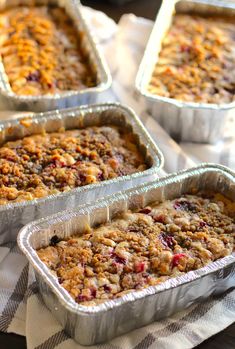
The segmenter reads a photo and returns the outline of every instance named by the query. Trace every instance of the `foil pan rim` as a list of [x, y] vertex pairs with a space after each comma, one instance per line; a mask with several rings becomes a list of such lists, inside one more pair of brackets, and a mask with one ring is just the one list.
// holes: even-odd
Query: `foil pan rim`
[[[129, 175], [123, 176], [97, 183], [75, 188], [68, 191], [50, 195], [42, 198], [34, 199], [29, 201], [25, 201], [0, 205], [0, 213], [13, 208], [34, 206], [37, 204], [43, 204], [55, 200], [56, 197], [65, 198], [72, 194], [82, 193], [90, 189], [105, 187], [112, 185], [112, 183], [121, 183], [129, 180], [138, 178], [144, 176], [152, 175], [161, 170], [164, 165], [164, 157], [159, 147], [153, 140], [149, 133], [133, 109], [118, 102], [107, 102], [105, 103], [101, 103], [81, 106], [58, 110], [36, 113], [26, 113], [28, 117], [32, 115], [31, 119], [42, 123], [44, 118], [48, 120], [53, 118], [57, 119], [65, 114], [74, 113], [78, 112], [82, 115], [82, 112], [94, 112], [110, 110], [112, 108], [120, 109], [125, 113], [131, 116], [135, 123], [142, 131], [144, 136], [147, 140], [157, 156], [153, 160], [153, 165], [148, 169]], [[3, 120], [0, 124], [0, 133], [4, 129], [10, 126], [18, 125], [23, 118], [25, 117], [21, 115], [13, 120]]]
[[[157, 102], [163, 102], [176, 107], [180, 109], [184, 109], [188, 108], [196, 110], [202, 110], [200, 109], [209, 110], [217, 110], [221, 111], [235, 108], [235, 101], [228, 103], [219, 104], [211, 103], [207, 103], [187, 102], [178, 100], [174, 98], [170, 98], [151, 93], [147, 89], [147, 85], [143, 87], [143, 78], [145, 75], [145, 67], [148, 60], [148, 52], [152, 45], [151, 46], [152, 37], [158, 36], [156, 29], [158, 24], [157, 22], [159, 17], [160, 17], [160, 10], [155, 21], [149, 38], [144, 52], [143, 57], [138, 70], [135, 81], [135, 90], [150, 101]], [[227, 3], [226, 1], [214, 0], [213, 3], [207, 0], [186, 0], [192, 3], [203, 4], [213, 7], [217, 6], [222, 8], [224, 7], [228, 8], [235, 9], [235, 3]], [[182, 0], [173, 0], [175, 5]], [[161, 6], [161, 8], [164, 4], [164, 0]], [[158, 58], [155, 63], [155, 65], [158, 61]]]
[[42, 100], [46, 101], [57, 100], [61, 99], [62, 98], [66, 98], [74, 96], [88, 94], [86, 93], [102, 92], [110, 87], [112, 83], [112, 79], [110, 74], [107, 80], [107, 82], [103, 82], [98, 85], [95, 87], [93, 87], [77, 91], [70, 91], [59, 94], [47, 95], [33, 96], [29, 96], [17, 95], [12, 92], [9, 92], [1, 88], [0, 89], [0, 93], [5, 96], [9, 98], [16, 99], [17, 101], [24, 102], [30, 102]]
[[[224, 166], [211, 163], [204, 163], [193, 168], [176, 172], [151, 182], [147, 184], [143, 184], [131, 189], [104, 197], [100, 199], [96, 203], [80, 205], [76, 210], [71, 210], [57, 213], [51, 216], [37, 220], [28, 224], [20, 230], [17, 239], [18, 246], [32, 265], [35, 270], [44, 278], [44, 280], [58, 298], [60, 303], [69, 311], [76, 314], [82, 315], [102, 313], [127, 303], [135, 301], [139, 299], [159, 293], [169, 289], [175, 288], [192, 281], [200, 278], [235, 263], [235, 253], [217, 260], [197, 270], [189, 272], [177, 277], [165, 281], [157, 285], [148, 287], [142, 290], [131, 292], [113, 300], [108, 300], [101, 304], [90, 306], [84, 306], [76, 303], [64, 288], [58, 284], [57, 279], [49, 270], [43, 262], [39, 258], [29, 242], [31, 235], [40, 230], [39, 225], [43, 223], [57, 223], [63, 219], [63, 213], [67, 220], [79, 214], [86, 214], [96, 208], [107, 206], [112, 202], [117, 202], [126, 198], [129, 193], [141, 192], [143, 188], [147, 189], [154, 185], [160, 187], [173, 182], [188, 178], [194, 174], [199, 173], [204, 173], [207, 171], [217, 171], [228, 176], [235, 185], [235, 172]], [[189, 275], [190, 279], [188, 280]]]
[[[212, 0], [214, 1], [208, 0], [188, 0], [186, 1], [191, 1], [192, 3], [192, 1], [196, 3], [208, 5], [221, 7], [222, 9], [223, 7], [230, 8], [234, 8], [234, 3], [226, 1], [227, 0]], [[175, 1], [179, 1], [181, 0], [177, 0]]]
[[93, 52], [95, 53], [97, 66], [97, 71], [100, 72], [102, 77], [100, 82], [96, 86], [92, 87], [88, 87], [81, 90], [63, 91], [61, 93], [49, 94], [42, 95], [36, 96], [18, 95], [12, 91], [9, 83], [4, 80], [3, 76], [8, 74], [6, 74], [3, 63], [1, 61], [1, 66], [3, 70], [0, 74], [5, 86], [4, 88], [0, 87], [0, 95], [21, 102], [31, 102], [60, 100], [60, 99], [73, 97], [74, 96], [81, 96], [87, 94], [99, 93], [104, 91], [111, 87], [112, 83], [112, 77], [104, 56], [104, 55], [100, 49], [97, 48], [98, 44], [96, 44], [90, 33], [88, 26], [84, 17], [81, 10], [82, 5], [81, 5], [80, 1], [70, 0], [71, 4], [74, 8], [75, 12], [81, 23], [82, 28], [89, 40], [89, 43]]
[[146, 91], [145, 90], [144, 88], [140, 87], [137, 86], [137, 90], [141, 93], [141, 95], [152, 101], [161, 101], [175, 106], [178, 108], [188, 108], [196, 110], [198, 109], [211, 110], [227, 110], [235, 108], [235, 102], [220, 104], [206, 103], [186, 102], [178, 100], [177, 100], [173, 98], [164, 97], [159, 95], [154, 95]]

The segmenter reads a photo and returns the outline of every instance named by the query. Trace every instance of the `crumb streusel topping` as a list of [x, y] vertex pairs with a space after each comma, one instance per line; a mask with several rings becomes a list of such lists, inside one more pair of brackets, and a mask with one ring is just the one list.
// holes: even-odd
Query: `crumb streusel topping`
[[101, 303], [107, 300], [119, 297], [128, 292], [142, 289], [152, 285], [156, 285], [165, 280], [202, 267], [218, 259], [230, 254], [234, 251], [235, 223], [235, 204], [219, 194], [209, 198], [203, 196], [188, 195], [174, 200], [161, 203], [155, 203], [136, 212], [128, 212], [113, 221], [93, 229], [89, 229], [81, 235], [73, 236], [66, 240], [60, 240], [55, 235], [51, 240], [51, 245], [37, 251], [39, 257], [58, 278], [58, 282], [68, 291], [75, 301], [84, 305], [93, 305]]
[[148, 88], [151, 93], [165, 97], [172, 98], [186, 102], [211, 103], [219, 104], [224, 103], [229, 103], [235, 100], [235, 52], [234, 48], [235, 42], [235, 27], [234, 22], [228, 18], [216, 17], [209, 18], [180, 14], [174, 16], [173, 23], [168, 33], [163, 41], [163, 45]]
[[18, 6], [6, 10], [0, 13], [0, 52], [5, 70], [11, 87], [14, 92], [19, 95], [34, 95], [34, 96], [59, 93], [63, 91], [78, 90], [96, 85], [96, 75], [89, 65], [87, 57], [81, 49], [79, 34], [74, 26], [73, 21], [69, 18], [64, 9], [57, 7], [36, 6], [34, 7]]
[[74, 188], [126, 175], [145, 170], [147, 166], [135, 143], [134, 135], [131, 133], [126, 133], [115, 127], [109, 126], [101, 126], [99, 127], [89, 127], [81, 129], [63, 131], [56, 133], [48, 133], [26, 137], [22, 139], [5, 143], [0, 149], [0, 205], [28, 200], [44, 197], [48, 195], [67, 191]]

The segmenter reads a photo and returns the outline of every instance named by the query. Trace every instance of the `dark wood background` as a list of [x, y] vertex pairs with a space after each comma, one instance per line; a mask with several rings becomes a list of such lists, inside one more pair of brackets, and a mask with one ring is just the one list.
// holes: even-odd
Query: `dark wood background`
[[160, 0], [135, 0], [129, 1], [123, 5], [118, 6], [114, 4], [107, 0], [81, 0], [82, 4], [92, 7], [96, 9], [104, 12], [111, 17], [117, 22], [120, 18], [122, 14], [127, 13], [133, 13], [137, 15], [137, 16], [141, 16], [146, 18], [153, 19], [155, 18], [162, 1]]
[[[154, 19], [156, 15], [161, 4], [161, 0], [133, 0], [125, 4], [119, 6], [114, 4], [107, 0], [81, 0], [82, 4], [95, 8], [104, 12], [111, 17], [117, 22], [120, 18], [122, 14], [127, 13], [133, 13], [139, 16], [146, 17], [144, 18]], [[196, 349], [235, 349], [235, 323], [222, 332], [212, 337], [197, 347]], [[14, 334], [5, 334], [0, 332], [0, 349], [26, 349], [26, 341], [24, 337], [18, 336]], [[174, 349], [173, 347], [168, 349]]]

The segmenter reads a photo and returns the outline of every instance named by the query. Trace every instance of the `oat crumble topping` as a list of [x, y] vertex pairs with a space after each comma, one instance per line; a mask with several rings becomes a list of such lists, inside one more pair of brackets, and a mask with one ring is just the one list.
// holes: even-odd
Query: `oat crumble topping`
[[163, 45], [148, 88], [149, 91], [154, 94], [187, 102], [212, 103], [218, 104], [223, 103], [229, 103], [235, 100], [235, 52], [234, 48], [235, 40], [235, 32], [234, 19], [218, 17], [205, 18], [205, 17], [178, 14], [174, 16], [173, 23], [168, 33], [163, 41]]
[[96, 85], [96, 75], [88, 62], [88, 58], [81, 48], [80, 42], [82, 33], [78, 33], [71, 19], [69, 18], [64, 9], [57, 7], [36, 6], [34, 7], [18, 6], [6, 10], [0, 13], [0, 52], [5, 70], [11, 87], [14, 92], [19, 95], [39, 95], [59, 93], [63, 91], [78, 90]]
[[116, 127], [108, 126], [99, 126], [54, 133], [48, 133], [26, 137], [22, 139], [5, 143], [0, 148], [0, 205], [38, 198], [44, 197], [48, 195], [67, 191], [74, 188], [146, 170], [147, 166], [135, 143], [135, 139], [133, 133], [126, 133]]
[[140, 290], [149, 286], [158, 284], [172, 277], [178, 276], [189, 271], [198, 269], [218, 259], [228, 255], [234, 251], [235, 225], [235, 203], [218, 194], [208, 197], [201, 194], [201, 196], [187, 195], [174, 200], [150, 205], [136, 212], [128, 212], [110, 222], [93, 229], [89, 229], [84, 233], [60, 241], [56, 235], [51, 240], [50, 246], [37, 250], [39, 257], [58, 278], [58, 282], [65, 288], [77, 303], [90, 306], [101, 303], [107, 300], [117, 298], [128, 292]]

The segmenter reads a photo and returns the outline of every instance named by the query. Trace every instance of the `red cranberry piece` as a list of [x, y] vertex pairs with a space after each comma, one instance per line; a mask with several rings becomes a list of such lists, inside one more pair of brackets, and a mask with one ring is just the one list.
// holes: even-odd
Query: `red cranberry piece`
[[145, 272], [141, 275], [145, 278], [149, 278], [149, 273], [147, 272]]
[[150, 207], [146, 207], [144, 208], [139, 210], [138, 212], [140, 213], [147, 214], [151, 213], [151, 211], [152, 211]]
[[67, 164], [63, 161], [56, 160], [55, 163], [56, 167], [65, 167], [66, 165]]
[[203, 221], [202, 220], [199, 224], [202, 229], [204, 227], [207, 226], [207, 223]]
[[[207, 54], [205, 58], [206, 60], [210, 60], [213, 56], [212, 54]], [[226, 68], [225, 66], [224, 68]]]
[[80, 302], [84, 302], [88, 300], [89, 299], [85, 296], [81, 294], [80, 295], [76, 297], [76, 301], [80, 303]]
[[32, 82], [38, 82], [40, 77], [39, 74], [40, 76], [39, 72], [34, 72], [36, 73], [31, 73], [27, 76], [26, 80]]
[[58, 279], [59, 284], [62, 284], [64, 280], [60, 277]]
[[172, 236], [166, 236], [165, 240], [168, 246], [168, 247], [172, 248], [173, 247], [175, 243], [174, 244], [174, 240]]
[[56, 168], [56, 165], [54, 164], [49, 164], [47, 167], [47, 169], [51, 169]]
[[77, 160], [74, 164], [70, 166], [73, 170], [74, 169], [78, 170], [78, 166], [82, 163], [81, 161]]
[[9, 161], [14, 161], [15, 159], [15, 158], [11, 156], [7, 156], [6, 159]]
[[95, 298], [97, 293], [96, 289], [92, 288], [91, 290], [90, 288], [91, 297]]
[[134, 285], [135, 290], [136, 289], [139, 289], [141, 285], [142, 284], [138, 283]]
[[126, 264], [126, 260], [125, 259], [118, 256], [116, 256], [115, 259], [116, 262], [122, 264], [126, 265], [124, 264]]
[[144, 272], [145, 268], [145, 262], [138, 262], [140, 263], [136, 263], [135, 266], [135, 272], [138, 273]]
[[190, 48], [191, 50], [190, 46], [186, 45], [181, 45], [180, 49], [182, 53], [183, 52], [190, 52]]
[[104, 285], [103, 287], [105, 292], [109, 293], [111, 291], [111, 287], [108, 285]]
[[79, 178], [81, 182], [82, 183], [86, 181], [86, 176], [82, 173], [80, 173], [79, 176]]
[[174, 255], [172, 261], [172, 266], [174, 267], [178, 265], [181, 258], [186, 256], [187, 255], [183, 253], [179, 253], [179, 254]]
[[119, 256], [114, 252], [112, 252], [111, 255], [112, 258], [114, 258], [115, 262], [120, 264], [124, 264], [125, 265], [127, 261], [126, 260], [126, 259]]
[[170, 235], [165, 234], [167, 233], [161, 233], [159, 236], [160, 241], [164, 244], [163, 245], [167, 246], [165, 247], [173, 248], [175, 244], [175, 242], [172, 236]]
[[195, 212], [196, 208], [196, 205], [192, 203], [187, 200], [176, 200], [173, 206], [176, 210], [180, 210], [187, 211]]
[[57, 160], [52, 160], [52, 163], [48, 165], [48, 168], [65, 167], [66, 166], [65, 162]]
[[101, 171], [101, 173], [99, 173], [97, 177], [99, 181], [104, 181], [105, 177], [104, 179], [104, 175]]

